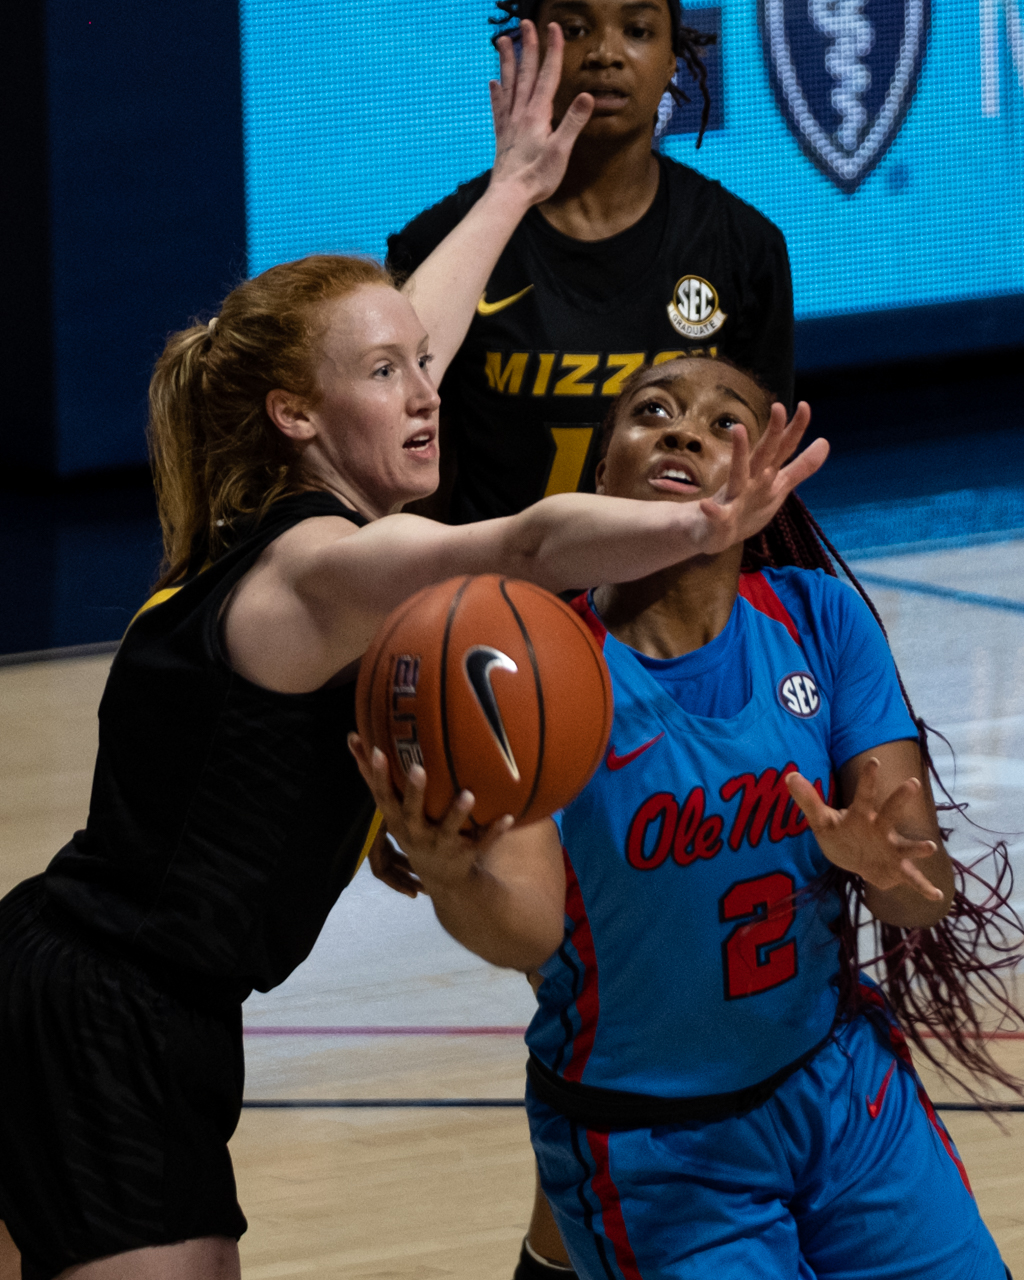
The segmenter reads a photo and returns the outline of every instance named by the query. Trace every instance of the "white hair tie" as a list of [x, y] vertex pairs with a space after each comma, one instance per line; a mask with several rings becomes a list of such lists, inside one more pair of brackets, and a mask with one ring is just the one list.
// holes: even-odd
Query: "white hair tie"
[[218, 317], [214, 316], [208, 322], [207, 326], [208, 330], [211, 334], [214, 332], [217, 322]]

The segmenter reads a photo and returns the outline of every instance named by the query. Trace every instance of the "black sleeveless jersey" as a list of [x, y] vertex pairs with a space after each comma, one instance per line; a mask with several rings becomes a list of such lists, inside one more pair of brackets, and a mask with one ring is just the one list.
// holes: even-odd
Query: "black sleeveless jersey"
[[317, 516], [342, 516], [361, 526], [367, 521], [329, 494], [318, 492], [285, 497], [213, 564], [157, 597], [131, 624], [114, 661], [99, 710], [99, 746], [87, 825], [53, 859], [43, 877], [51, 904], [100, 944], [115, 948], [177, 989], [194, 990], [205, 998], [237, 1000], [280, 983], [308, 955], [330, 910], [353, 875], [375, 808], [347, 747], [346, 734], [354, 728], [354, 683], [296, 695], [268, 691], [232, 672], [223, 650], [219, 618], [228, 595], [270, 542], [300, 521]]
[[[660, 156], [661, 176], [657, 198], [643, 218], [620, 234], [599, 242], [582, 242], [556, 231], [535, 208], [524, 217], [495, 267], [463, 344], [441, 387], [445, 448], [454, 443], [458, 466], [450, 518], [456, 523], [510, 514], [549, 494], [591, 487], [600, 422], [626, 378], [646, 360], [658, 362], [684, 354], [723, 355], [748, 368], [788, 404], [793, 396], [793, 321], [790, 270], [783, 234], [756, 210], [698, 172]], [[485, 172], [388, 238], [388, 265], [402, 274], [415, 269], [483, 194], [490, 176]]]

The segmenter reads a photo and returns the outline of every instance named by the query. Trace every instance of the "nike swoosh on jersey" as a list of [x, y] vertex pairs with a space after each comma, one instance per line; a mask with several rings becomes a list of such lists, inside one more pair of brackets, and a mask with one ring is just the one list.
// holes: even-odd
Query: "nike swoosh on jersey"
[[477, 314], [481, 316], [488, 316], [496, 313], [512, 305], [534, 288], [532, 283], [520, 291], [501, 300], [491, 303], [486, 302], [486, 291], [477, 304]]
[[616, 754], [614, 747], [610, 748], [606, 759], [606, 763], [609, 770], [615, 771], [625, 767], [658, 741], [664, 736], [664, 730], [662, 732], [632, 751], [622, 756]]
[[872, 1120], [877, 1118], [880, 1112], [885, 1099], [886, 1093], [896, 1065], [895, 1060], [889, 1068], [874, 1101], [869, 1098], [866, 1098], [867, 1109]]

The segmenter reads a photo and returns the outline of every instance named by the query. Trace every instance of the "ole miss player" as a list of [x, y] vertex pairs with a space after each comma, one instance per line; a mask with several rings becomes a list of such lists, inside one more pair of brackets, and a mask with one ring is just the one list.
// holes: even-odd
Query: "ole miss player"
[[[615, 715], [608, 755], [577, 799], [554, 818], [476, 845], [458, 833], [464, 808], [436, 827], [422, 818], [422, 775], [398, 802], [383, 770], [363, 772], [445, 927], [485, 959], [541, 973], [539, 1010], [530, 1027], [529, 1117], [543, 1184], [576, 1270], [588, 1280], [893, 1277], [1004, 1279], [1004, 1267], [972, 1197], [966, 1173], [912, 1066], [905, 1036], [918, 1037], [899, 964], [889, 971], [885, 991], [856, 975], [856, 935], [847, 910], [851, 893], [915, 948], [919, 972], [935, 936], [932, 991], [963, 991], [953, 943], [955, 882], [924, 776], [919, 743], [883, 633], [855, 590], [838, 581], [798, 502], [791, 498], [764, 535], [628, 583], [600, 587], [576, 605], [603, 643], [614, 689]], [[611, 412], [598, 492], [659, 503], [704, 502], [723, 485], [737, 441], [764, 431], [771, 400], [754, 379], [720, 361], [687, 359], [644, 369]], [[936, 1026], [943, 1012], [939, 995], [914, 1012]]]

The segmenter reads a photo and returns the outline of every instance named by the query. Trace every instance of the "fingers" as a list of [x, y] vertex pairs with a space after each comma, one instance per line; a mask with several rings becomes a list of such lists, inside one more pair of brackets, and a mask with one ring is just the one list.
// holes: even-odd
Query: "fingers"
[[790, 463], [780, 470], [779, 478], [788, 494], [811, 475], [818, 471], [828, 457], [830, 446], [824, 438], [819, 438], [814, 441]]
[[347, 740], [348, 746], [354, 757], [362, 777], [372, 792], [377, 784], [376, 775], [367, 752], [366, 745], [357, 733], [349, 733]]
[[923, 786], [917, 777], [912, 777], [905, 780], [890, 794], [879, 808], [879, 820], [891, 826], [897, 825], [901, 818], [908, 818], [912, 815], [907, 811], [919, 797]]
[[796, 450], [810, 423], [811, 415], [809, 406], [806, 402], [800, 401], [792, 418], [787, 424], [784, 420], [785, 411], [782, 405], [773, 406], [773, 411], [777, 406], [782, 416], [784, 425], [779, 437], [780, 462], [786, 458]]
[[732, 454], [729, 474], [723, 499], [727, 502], [733, 500], [741, 494], [749, 483], [750, 477], [750, 452], [749, 437], [743, 424], [736, 424], [732, 430]]
[[489, 81], [492, 111], [496, 133], [500, 133], [507, 120], [514, 98], [516, 85], [517, 67], [514, 49], [511, 39], [507, 36], [501, 36], [496, 43], [499, 59], [499, 79]]
[[492, 114], [493, 128], [496, 137], [501, 138], [507, 125], [510, 106], [510, 96], [499, 81], [491, 80], [488, 84]]
[[466, 823], [475, 802], [475, 798], [472, 792], [464, 789], [456, 796], [439, 825], [440, 834], [444, 837], [453, 838], [458, 835]]
[[509, 36], [503, 34], [496, 42], [496, 46], [499, 57], [499, 88], [510, 96], [514, 92], [517, 75], [517, 65], [513, 43]]
[[[538, 79], [539, 55], [539, 44], [535, 24], [529, 20], [523, 20], [520, 25], [520, 50], [515, 79], [515, 90], [512, 111], [517, 115], [531, 102]], [[557, 58], [559, 73], [561, 65], [561, 45], [559, 45]]]
[[810, 407], [804, 400], [798, 403], [793, 417], [787, 425], [787, 431], [798, 445], [811, 420], [811, 412]]
[[590, 93], [581, 93], [574, 100], [566, 112], [552, 136], [553, 143], [560, 152], [567, 155], [571, 150], [577, 138], [590, 119], [596, 102]]
[[422, 883], [414, 874], [406, 857], [385, 834], [384, 838], [374, 842], [367, 859], [373, 875], [394, 890], [406, 896], [414, 899], [423, 888]]
[[[560, 25], [552, 22], [547, 26], [547, 47], [544, 59], [535, 80], [536, 94], [539, 100], [550, 104], [553, 100], [561, 78], [564, 44], [564, 34]], [[535, 49], [540, 46], [533, 22], [522, 24], [530, 26]]]
[[[407, 773], [407, 783], [401, 805], [403, 816], [408, 827], [413, 830], [423, 829], [427, 821], [424, 811], [424, 803], [427, 779], [426, 771], [419, 764], [413, 764]], [[385, 759], [385, 770], [387, 764]]]
[[876, 805], [878, 785], [878, 775], [880, 763], [877, 757], [869, 757], [862, 768], [858, 778], [854, 796], [849, 807], [852, 812], [870, 817], [874, 815]]
[[[348, 735], [348, 744], [357, 763], [361, 774], [383, 815], [386, 827], [395, 828], [405, 817], [410, 793], [415, 789], [410, 777], [405, 799], [395, 790], [386, 755], [377, 748], [368, 753], [366, 745], [356, 733]], [[422, 806], [422, 790], [419, 798]]]
[[762, 469], [778, 469], [796, 450], [810, 422], [810, 409], [806, 402], [800, 401], [791, 421], [786, 422], [784, 406], [779, 402], [772, 404], [768, 424], [753, 453], [751, 463], [753, 472], [758, 475]]
[[806, 818], [813, 831], [835, 823], [836, 812], [825, 802], [811, 782], [795, 770], [786, 775], [785, 781], [790, 794]]
[[[942, 900], [944, 896], [942, 890], [931, 882], [909, 858], [904, 858], [899, 865], [904, 881], [923, 897], [930, 901], [938, 902]], [[930, 852], [934, 852], [936, 846], [932, 845]]]
[[774, 402], [771, 407], [768, 423], [752, 453], [752, 465], [758, 469], [778, 464], [785, 455], [781, 454], [781, 444], [786, 430], [785, 409], [779, 402]]
[[513, 815], [507, 814], [497, 819], [488, 826], [477, 833], [476, 843], [481, 855], [487, 852], [496, 841], [515, 825]]

